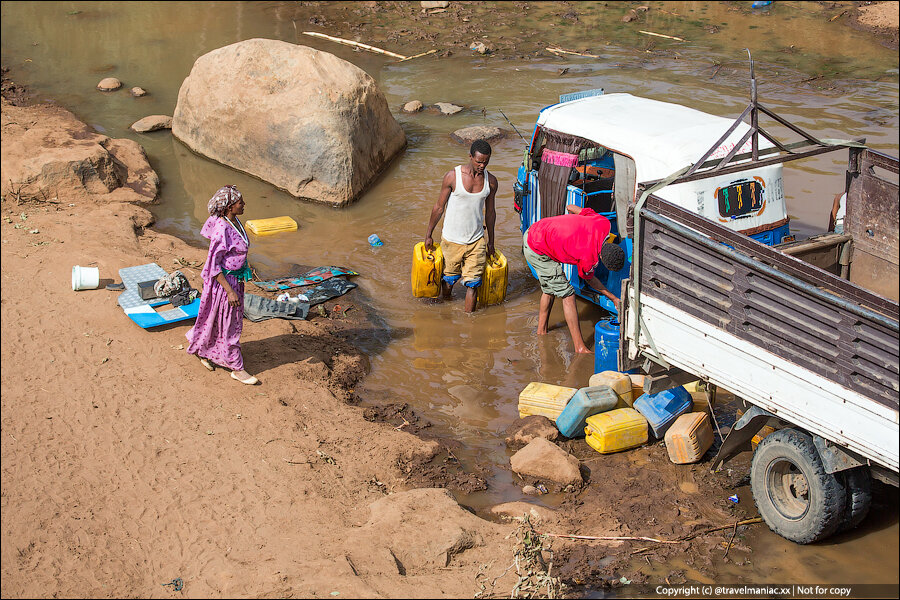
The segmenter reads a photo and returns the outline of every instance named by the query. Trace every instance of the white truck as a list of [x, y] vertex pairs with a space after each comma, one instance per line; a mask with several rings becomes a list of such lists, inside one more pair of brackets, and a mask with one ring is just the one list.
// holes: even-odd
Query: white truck
[[871, 476], [898, 486], [898, 349], [898, 160], [854, 144], [826, 145], [805, 134], [807, 141], [767, 153], [753, 147], [752, 157], [739, 155], [742, 165], [703, 164], [675, 179], [675, 183], [707, 177], [732, 169], [747, 169], [747, 159], [759, 164], [845, 148], [849, 150], [844, 231], [771, 247], [652, 193], [662, 182], [647, 182], [628, 219], [633, 241], [633, 260], [629, 279], [622, 282], [623, 314], [620, 327], [619, 369], [641, 368], [650, 375], [644, 390], [652, 392], [698, 378], [741, 397], [749, 408], [731, 429], [712, 464], [713, 468], [750, 446], [750, 440], [765, 424], [777, 429], [760, 441], [753, 455], [750, 477], [753, 496], [762, 517], [773, 531], [796, 543], [810, 543], [855, 526], [866, 516], [871, 500]]

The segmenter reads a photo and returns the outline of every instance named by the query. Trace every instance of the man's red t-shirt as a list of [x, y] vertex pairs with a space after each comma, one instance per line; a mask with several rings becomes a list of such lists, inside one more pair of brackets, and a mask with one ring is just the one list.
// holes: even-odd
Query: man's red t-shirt
[[602, 246], [609, 234], [611, 227], [610, 221], [590, 208], [582, 208], [581, 213], [560, 215], [539, 220], [528, 229], [528, 246], [536, 253], [550, 258], [560, 263], [576, 265], [581, 278], [587, 280], [593, 277], [593, 272], [598, 263]]

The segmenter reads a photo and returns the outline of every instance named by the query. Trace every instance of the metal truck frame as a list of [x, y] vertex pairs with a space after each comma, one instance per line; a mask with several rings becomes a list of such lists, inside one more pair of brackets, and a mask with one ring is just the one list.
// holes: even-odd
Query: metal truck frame
[[[871, 500], [870, 475], [898, 486], [898, 348], [898, 184], [898, 160], [852, 143], [824, 143], [777, 118], [807, 140], [761, 156], [754, 145], [752, 160], [791, 160], [842, 148], [850, 149], [846, 188], [847, 215], [843, 234], [830, 234], [771, 248], [651, 194], [667, 181], [648, 182], [628, 218], [634, 241], [631, 277], [622, 284], [623, 312], [620, 328], [619, 368], [623, 370], [640, 366], [651, 375], [644, 390], [654, 392], [687, 379], [700, 379], [738, 395], [749, 407], [721, 445], [712, 468], [750, 446], [748, 441], [766, 424], [780, 429], [764, 438], [755, 451], [751, 469], [751, 488], [761, 515], [772, 530], [797, 543], [809, 543], [857, 525], [865, 516]], [[699, 163], [668, 183], [706, 176], [732, 168], [724, 160]], [[752, 127], [757, 132], [755, 88], [746, 114], [754, 114]], [[882, 178], [879, 169], [894, 175]]]

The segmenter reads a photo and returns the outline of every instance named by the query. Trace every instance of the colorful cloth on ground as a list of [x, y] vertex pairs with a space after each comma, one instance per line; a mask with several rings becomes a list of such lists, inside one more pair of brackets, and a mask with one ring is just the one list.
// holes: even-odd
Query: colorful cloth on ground
[[244, 283], [232, 275], [224, 274], [226, 280], [239, 297], [239, 304], [235, 307], [230, 306], [225, 288], [215, 279], [224, 270], [239, 270], [247, 261], [248, 243], [224, 217], [210, 216], [201, 230], [201, 234], [210, 240], [209, 254], [201, 274], [204, 282], [196, 323], [186, 334], [189, 344], [186, 352], [206, 358], [217, 364], [236, 370], [244, 369], [240, 345], [240, 338], [243, 322]]
[[359, 274], [354, 271], [343, 267], [329, 266], [318, 267], [296, 277], [284, 277], [272, 280], [262, 281], [251, 281], [254, 285], [267, 291], [279, 291], [316, 283], [320, 283], [335, 276], [343, 275], [354, 276]]
[[185, 276], [179, 270], [174, 272], [158, 280], [154, 286], [154, 291], [158, 298], [168, 297], [190, 288], [190, 284]]
[[580, 278], [587, 280], [592, 279], [594, 270], [598, 263], [602, 246], [609, 234], [611, 225], [609, 220], [589, 208], [583, 208], [579, 214], [569, 214], [541, 219], [528, 228], [528, 245], [535, 253], [549, 257], [560, 263], [577, 265]]
[[243, 197], [234, 185], [226, 185], [219, 189], [208, 202], [208, 211], [210, 215], [219, 217], [223, 215], [228, 207], [239, 201]]

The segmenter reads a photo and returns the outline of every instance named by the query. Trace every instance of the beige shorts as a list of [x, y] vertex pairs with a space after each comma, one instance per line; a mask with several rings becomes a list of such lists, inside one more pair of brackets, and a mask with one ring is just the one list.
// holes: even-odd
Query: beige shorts
[[443, 279], [451, 285], [461, 277], [468, 287], [478, 287], [470, 284], [480, 284], [486, 264], [486, 242], [484, 236], [470, 244], [464, 245], [442, 240], [441, 247], [444, 259]]

